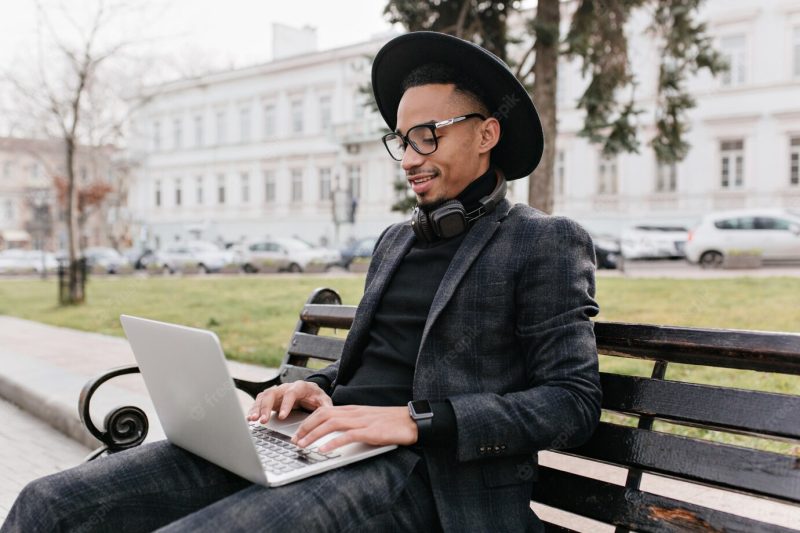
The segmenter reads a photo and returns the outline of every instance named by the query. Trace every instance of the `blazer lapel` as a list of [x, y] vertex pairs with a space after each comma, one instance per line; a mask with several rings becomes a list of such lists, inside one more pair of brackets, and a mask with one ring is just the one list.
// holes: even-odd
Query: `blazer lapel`
[[478, 221], [468, 232], [452, 260], [434, 297], [422, 335], [416, 364], [419, 369], [419, 354], [425, 343], [428, 334], [432, 326], [452, 296], [467, 271], [489, 241], [500, 225], [500, 221], [506, 216], [510, 208], [510, 203], [504, 199], [491, 214]]
[[374, 315], [389, 281], [403, 258], [411, 247], [415, 239], [409, 223], [405, 224], [396, 232], [391, 241], [386, 242], [384, 256], [379, 259], [379, 265], [359, 303], [356, 318], [345, 342], [342, 354], [337, 382], [341, 382], [340, 376], [349, 379], [348, 371], [357, 357], [363, 350]]

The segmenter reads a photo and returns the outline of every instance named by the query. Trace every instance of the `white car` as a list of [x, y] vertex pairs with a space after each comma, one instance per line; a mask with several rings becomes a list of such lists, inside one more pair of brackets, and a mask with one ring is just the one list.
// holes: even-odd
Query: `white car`
[[220, 270], [226, 265], [233, 262], [233, 253], [223, 250], [211, 243], [202, 241], [190, 241], [185, 243], [178, 243], [170, 245], [162, 251], [157, 252], [155, 263], [171, 273], [188, 268], [195, 268], [204, 273], [216, 272]]
[[686, 256], [689, 262], [698, 264], [706, 268], [721, 266], [725, 256], [733, 251], [740, 252], [759, 252], [763, 261], [800, 261], [800, 217], [779, 209], [752, 209], [712, 213], [703, 218], [702, 222], [690, 232], [686, 248]]
[[54, 254], [37, 250], [9, 249], [0, 251], [0, 273], [32, 271], [38, 273], [45, 271], [52, 272], [56, 271], [58, 267], [58, 262]]
[[272, 239], [251, 243], [245, 247], [239, 260], [246, 272], [256, 272], [259, 268], [259, 264], [269, 263], [276, 266], [280, 270], [285, 270], [291, 272], [302, 272], [306, 270], [312, 265], [317, 265], [324, 270], [341, 262], [341, 255], [339, 251], [326, 248], [316, 248], [301, 240], [290, 238], [281, 239]]
[[91, 247], [83, 250], [83, 255], [86, 259], [87, 263], [90, 268], [97, 268], [111, 274], [116, 273], [121, 269], [129, 265], [128, 259], [115, 249], [107, 247]]
[[685, 254], [684, 247], [688, 237], [688, 231], [685, 227], [654, 225], [639, 225], [622, 232], [620, 243], [622, 256], [627, 259], [683, 258]]

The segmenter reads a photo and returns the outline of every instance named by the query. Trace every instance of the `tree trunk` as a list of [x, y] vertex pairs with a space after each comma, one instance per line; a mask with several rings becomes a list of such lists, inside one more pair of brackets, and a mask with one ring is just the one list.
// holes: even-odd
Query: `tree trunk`
[[68, 243], [68, 256], [69, 266], [67, 270], [68, 282], [68, 299], [66, 303], [74, 304], [83, 303], [85, 298], [84, 289], [84, 273], [78, 256], [79, 246], [77, 237], [78, 223], [78, 189], [75, 183], [75, 160], [76, 145], [74, 137], [68, 136], [65, 143], [66, 147], [67, 193], [66, 216]]
[[559, 0], [538, 0], [535, 28], [536, 38], [534, 46], [535, 55], [533, 93], [533, 99], [539, 113], [543, 128], [545, 141], [542, 159], [531, 177], [528, 201], [530, 205], [548, 214], [552, 213], [554, 190], [554, 164], [556, 152], [557, 121], [556, 106], [556, 98], [558, 63], [560, 39], [560, 21]]

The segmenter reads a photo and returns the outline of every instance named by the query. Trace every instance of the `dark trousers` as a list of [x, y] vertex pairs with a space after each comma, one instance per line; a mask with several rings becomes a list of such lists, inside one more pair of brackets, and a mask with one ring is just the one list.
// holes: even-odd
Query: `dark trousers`
[[356, 531], [439, 531], [437, 514], [422, 458], [409, 449], [403, 448], [281, 487], [267, 488], [254, 484], [165, 441], [159, 441], [109, 456], [33, 481], [24, 488], [13, 505], [0, 533], [67, 531], [86, 533], [93, 531], [125, 532], [154, 531], [230, 532], [239, 531], [288, 531], [306, 533]]

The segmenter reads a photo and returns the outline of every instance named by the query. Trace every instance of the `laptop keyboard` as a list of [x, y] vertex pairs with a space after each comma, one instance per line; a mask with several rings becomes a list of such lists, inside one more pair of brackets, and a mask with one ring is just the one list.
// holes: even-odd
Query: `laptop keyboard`
[[315, 448], [301, 448], [293, 444], [290, 437], [286, 435], [263, 426], [251, 425], [251, 434], [263, 467], [266, 471], [276, 474], [284, 474], [308, 466], [341, 456], [335, 452], [321, 453]]

